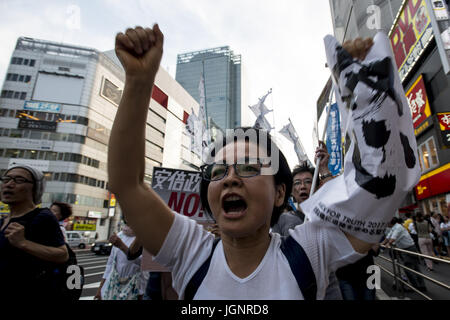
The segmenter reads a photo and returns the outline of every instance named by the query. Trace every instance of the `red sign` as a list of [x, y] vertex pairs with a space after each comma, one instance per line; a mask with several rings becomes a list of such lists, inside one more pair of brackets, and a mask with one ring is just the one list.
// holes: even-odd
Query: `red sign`
[[443, 142], [445, 146], [450, 146], [450, 112], [445, 112], [447, 113], [437, 113], [438, 118]]
[[421, 74], [414, 83], [409, 89], [406, 94], [406, 97], [410, 108], [414, 126], [415, 129], [428, 118], [431, 114], [430, 106], [428, 98], [426, 93], [425, 84]]
[[439, 113], [437, 114], [439, 121], [441, 131], [443, 131], [450, 130], [450, 112], [445, 112], [447, 113]]
[[435, 170], [421, 177], [421, 178], [415, 189], [416, 196], [418, 200], [422, 200], [436, 195], [446, 193], [450, 191], [450, 164], [447, 164]]
[[407, 0], [401, 10], [390, 34], [391, 44], [401, 80], [403, 80], [411, 69], [431, 39], [433, 35], [430, 16], [429, 16], [425, 0]]

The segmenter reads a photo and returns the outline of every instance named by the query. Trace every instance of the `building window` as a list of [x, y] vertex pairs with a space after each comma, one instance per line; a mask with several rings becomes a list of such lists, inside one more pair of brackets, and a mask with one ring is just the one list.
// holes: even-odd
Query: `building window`
[[432, 136], [418, 147], [419, 151], [420, 164], [421, 166], [422, 172], [424, 172], [428, 171], [433, 168], [437, 167], [439, 163], [438, 161], [437, 152], [435, 145], [434, 139]]

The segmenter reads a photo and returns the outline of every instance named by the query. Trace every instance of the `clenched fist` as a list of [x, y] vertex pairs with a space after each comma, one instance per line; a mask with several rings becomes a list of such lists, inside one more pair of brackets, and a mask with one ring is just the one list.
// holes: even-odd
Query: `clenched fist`
[[353, 40], [348, 40], [344, 42], [342, 46], [347, 52], [351, 54], [353, 58], [361, 60], [361, 61], [364, 60], [368, 52], [372, 46], [373, 44], [373, 40], [372, 38], [360, 39], [362, 38], [357, 38]]
[[5, 231], [5, 236], [8, 240], [12, 246], [19, 248], [20, 248], [25, 241], [26, 241], [25, 236], [25, 230], [24, 226], [18, 223], [13, 222], [9, 225]]
[[115, 48], [116, 54], [125, 70], [127, 78], [133, 78], [139, 80], [148, 81], [152, 82], [158, 70], [162, 58], [164, 37], [158, 25], [154, 24], [153, 29], [149, 28], [143, 28], [139, 26], [127, 29], [125, 33], [118, 33], [116, 37]]

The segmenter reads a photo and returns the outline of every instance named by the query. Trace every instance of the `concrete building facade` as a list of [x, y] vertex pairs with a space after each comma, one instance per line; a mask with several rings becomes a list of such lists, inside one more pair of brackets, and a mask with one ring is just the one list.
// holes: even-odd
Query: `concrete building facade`
[[[108, 190], [107, 175], [107, 151], [110, 133], [122, 92], [125, 78], [124, 72], [113, 51], [103, 52], [90, 48], [22, 37], [17, 41], [2, 89], [0, 101], [0, 169], [2, 173], [14, 163], [25, 163], [41, 169], [45, 174], [47, 185], [43, 198], [42, 206], [48, 206], [54, 201], [68, 202], [73, 206], [74, 215], [65, 227], [70, 230], [91, 231], [91, 235], [98, 233], [99, 239], [103, 239], [116, 229], [121, 217], [120, 207]], [[199, 167], [200, 161], [190, 150], [190, 141], [184, 131], [184, 125], [191, 109], [198, 110], [198, 103], [161, 67], [157, 75], [147, 118], [146, 147], [146, 169], [145, 180], [150, 184], [154, 165], [193, 170]]]

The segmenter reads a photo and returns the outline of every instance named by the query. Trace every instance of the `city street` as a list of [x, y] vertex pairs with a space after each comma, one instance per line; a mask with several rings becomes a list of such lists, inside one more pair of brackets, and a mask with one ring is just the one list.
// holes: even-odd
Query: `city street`
[[85, 282], [80, 300], [93, 300], [102, 279], [103, 274], [105, 270], [107, 261], [109, 256], [101, 255], [97, 255], [90, 251], [90, 248], [81, 250], [79, 249], [74, 250], [77, 256], [78, 264], [84, 268], [85, 276]]
[[[403, 297], [401, 296], [400, 292], [395, 290], [393, 277], [389, 275], [383, 270], [381, 272], [381, 286], [383, 291], [392, 299], [419, 300], [426, 300], [424, 297], [413, 291], [404, 292]], [[422, 259], [420, 266], [421, 273], [429, 277], [450, 286], [450, 264], [442, 262], [438, 263], [439, 264], [434, 263], [434, 272], [427, 271]], [[428, 291], [425, 294], [433, 300], [446, 300], [450, 299], [450, 290], [444, 288], [428, 280], [424, 280]], [[380, 253], [380, 256], [375, 258], [375, 263], [386, 269], [393, 274], [393, 269], [392, 262], [387, 261], [381, 257], [391, 259], [386, 249], [384, 252]]]
[[[77, 256], [78, 264], [84, 267], [85, 275], [85, 283], [80, 300], [93, 300], [102, 279], [103, 274], [105, 270], [107, 261], [109, 256], [101, 255], [97, 255], [91, 252], [90, 249], [74, 250]], [[426, 300], [420, 295], [411, 291], [404, 293], [403, 298], [393, 287], [394, 279], [383, 270], [381, 272], [381, 290], [377, 290], [377, 300]], [[448, 285], [450, 284], [450, 264], [440, 263], [434, 266], [435, 272], [428, 272], [422, 263], [421, 270], [425, 275]], [[428, 292], [425, 294], [434, 300], [446, 300], [450, 299], [450, 291], [426, 280]], [[379, 257], [375, 257], [375, 263], [386, 269], [391, 273], [393, 264]], [[379, 254], [385, 258], [390, 258], [386, 251]]]

